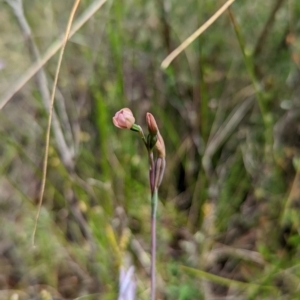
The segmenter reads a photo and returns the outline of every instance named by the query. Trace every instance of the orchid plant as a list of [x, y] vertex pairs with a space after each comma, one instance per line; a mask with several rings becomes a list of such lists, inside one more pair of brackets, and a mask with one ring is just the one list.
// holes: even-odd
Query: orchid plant
[[123, 108], [114, 115], [113, 122], [116, 127], [123, 129], [129, 129], [139, 134], [143, 141], [147, 150], [149, 163], [149, 179], [151, 195], [151, 272], [151, 300], [155, 300], [156, 280], [155, 262], [156, 260], [156, 219], [158, 196], [158, 189], [161, 184], [165, 170], [166, 162], [165, 158], [166, 154], [164, 141], [160, 133], [154, 116], [150, 113], [146, 113], [146, 121], [148, 129], [148, 135], [146, 137], [140, 125], [135, 124], [135, 119], [132, 112], [129, 108]]

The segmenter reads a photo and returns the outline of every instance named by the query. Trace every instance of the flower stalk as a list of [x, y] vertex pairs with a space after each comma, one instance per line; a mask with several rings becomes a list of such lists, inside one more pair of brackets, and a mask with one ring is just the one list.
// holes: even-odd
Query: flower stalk
[[151, 273], [151, 300], [155, 300], [156, 284], [156, 229], [157, 211], [158, 193], [158, 189], [154, 188], [151, 199]]
[[116, 113], [113, 118], [113, 122], [116, 127], [123, 129], [129, 129], [133, 131], [138, 132], [144, 143], [148, 152], [149, 170], [149, 182], [151, 194], [151, 264], [150, 268], [151, 278], [151, 300], [155, 300], [156, 296], [156, 225], [157, 215], [158, 193], [158, 189], [162, 181], [166, 164], [165, 156], [166, 154], [164, 141], [160, 133], [154, 116], [150, 113], [146, 113], [146, 121], [149, 134], [146, 138], [140, 125], [135, 124], [135, 119], [130, 109], [124, 108]]

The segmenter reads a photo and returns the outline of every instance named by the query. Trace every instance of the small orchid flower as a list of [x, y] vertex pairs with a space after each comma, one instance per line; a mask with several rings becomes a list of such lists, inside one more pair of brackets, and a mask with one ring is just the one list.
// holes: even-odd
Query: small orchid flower
[[[142, 139], [147, 149], [149, 161], [149, 179], [151, 194], [151, 264], [150, 268], [151, 278], [151, 300], [155, 300], [156, 288], [156, 273], [155, 269], [156, 253], [156, 217], [158, 197], [158, 189], [162, 181], [166, 165], [166, 151], [164, 141], [160, 133], [154, 116], [149, 111], [146, 115], [146, 121], [149, 133], [146, 139], [141, 126], [134, 124], [135, 120], [131, 110], [127, 108], [124, 108], [117, 112], [113, 118], [113, 122], [116, 127], [124, 129], [129, 129], [138, 132]], [[125, 277], [125, 271], [121, 269], [121, 276], [120, 283], [122, 283], [121, 287], [119, 300], [131, 300], [135, 291], [135, 285], [133, 282], [130, 289], [126, 289], [124, 288], [130, 281], [132, 271], [130, 268], [126, 276], [127, 280], [123, 280]], [[128, 291], [127, 298], [121, 298], [125, 295], [124, 290]]]
[[116, 115], [112, 118], [115, 126], [122, 129], [131, 129], [134, 124], [135, 120], [135, 119], [132, 112], [129, 108], [123, 108], [115, 114]]

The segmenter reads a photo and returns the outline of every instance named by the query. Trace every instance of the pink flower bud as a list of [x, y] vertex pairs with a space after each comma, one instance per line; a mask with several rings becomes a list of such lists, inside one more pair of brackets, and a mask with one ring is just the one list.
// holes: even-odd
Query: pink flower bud
[[159, 187], [161, 184], [163, 178], [166, 165], [166, 161], [164, 157], [158, 157], [155, 162], [155, 182], [154, 184], [155, 188], [159, 188]]
[[155, 145], [155, 150], [156, 148], [157, 152], [158, 157], [164, 158], [166, 154], [164, 141], [160, 133], [158, 131], [158, 137], [157, 141]]
[[150, 135], [154, 136], [157, 135], [158, 131], [158, 127], [155, 119], [153, 115], [152, 114], [147, 112], [146, 117], [146, 123], [147, 121], [148, 128]]
[[129, 108], [123, 108], [115, 114], [115, 115], [112, 119], [115, 126], [122, 129], [129, 129], [134, 125], [135, 119], [132, 112]]

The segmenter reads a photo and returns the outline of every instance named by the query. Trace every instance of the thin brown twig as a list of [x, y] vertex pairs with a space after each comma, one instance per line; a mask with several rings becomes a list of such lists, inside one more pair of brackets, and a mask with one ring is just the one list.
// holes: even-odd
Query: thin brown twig
[[47, 167], [49, 150], [50, 138], [51, 124], [52, 120], [55, 95], [57, 83], [63, 56], [66, 44], [69, 37], [71, 27], [75, 14], [81, 0], [75, 0], [75, 2], [70, 15], [68, 22], [62, 47], [59, 56], [58, 63], [54, 80], [49, 111], [48, 125], [47, 127], [46, 140], [45, 153], [43, 167], [43, 172], [42, 183], [39, 200], [38, 210], [35, 221], [32, 237], [32, 244], [34, 247], [35, 241], [35, 235], [37, 227], [37, 224], [39, 217], [42, 203], [45, 187], [47, 172]]

